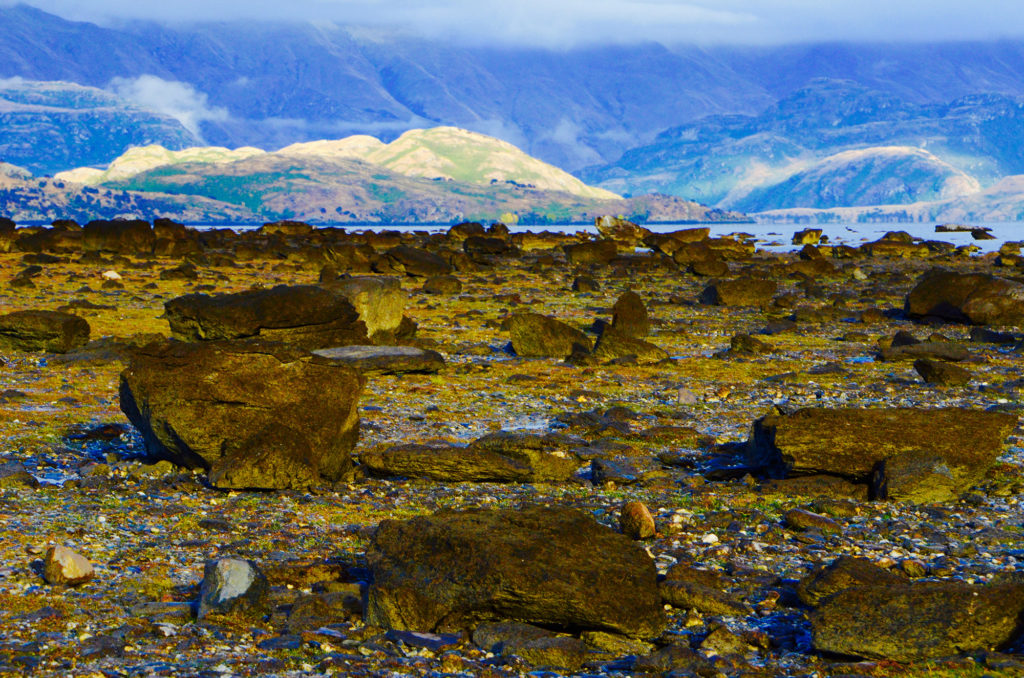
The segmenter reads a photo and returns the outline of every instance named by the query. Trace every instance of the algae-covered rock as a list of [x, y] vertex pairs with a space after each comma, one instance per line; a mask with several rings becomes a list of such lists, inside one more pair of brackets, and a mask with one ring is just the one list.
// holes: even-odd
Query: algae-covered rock
[[384, 373], [389, 374], [412, 373], [433, 373], [443, 368], [445, 364], [443, 356], [436, 351], [406, 346], [382, 346], [351, 345], [347, 346], [314, 350], [313, 354], [327, 361], [348, 365], [364, 373]]
[[592, 340], [579, 329], [570, 326], [554, 318], [534, 313], [520, 313], [512, 316], [509, 321], [509, 330], [513, 349], [517, 355], [525, 357], [552, 357], [563, 358], [568, 356], [575, 350], [590, 351], [592, 347]]
[[380, 343], [378, 338], [390, 337], [397, 331], [402, 322], [407, 297], [401, 286], [398, 278], [387, 276], [356, 276], [358, 277], [340, 278], [324, 283], [324, 287], [339, 294], [348, 300], [358, 313], [358, 317], [365, 325], [367, 334], [376, 343]]
[[0, 315], [0, 349], [24, 351], [46, 351], [54, 353], [65, 353], [88, 343], [91, 328], [85, 319], [68, 313], [44, 310], [25, 310]]
[[148, 454], [183, 466], [211, 470], [211, 479], [228, 487], [283, 488], [305, 489], [313, 478], [339, 479], [351, 466], [349, 454], [358, 436], [358, 399], [365, 380], [352, 368], [318, 359], [304, 351], [281, 345], [245, 342], [162, 343], [140, 348], [121, 375], [120, 402], [122, 411], [143, 436]]
[[820, 604], [811, 616], [813, 647], [820, 652], [906, 662], [949, 656], [965, 652], [987, 651], [1004, 646], [1014, 640], [1019, 632], [1024, 611], [1024, 586], [1017, 584], [977, 586], [959, 582], [918, 582], [899, 585], [889, 582], [857, 585], [838, 592]]
[[766, 306], [776, 294], [777, 285], [773, 280], [750, 278], [738, 278], [731, 280], [722, 280], [711, 283], [700, 294], [701, 303], [718, 306]]
[[165, 305], [165, 312], [173, 337], [186, 341], [243, 339], [257, 337], [266, 341], [286, 343], [308, 349], [370, 343], [366, 327], [355, 307], [345, 296], [322, 287], [310, 285], [290, 286], [281, 285], [270, 289], [218, 295], [190, 294], [170, 300]]
[[361, 461], [375, 475], [415, 477], [454, 482], [555, 482], [567, 480], [577, 470], [579, 463], [575, 455], [558, 449], [532, 449], [527, 446], [503, 449], [497, 449], [474, 445], [464, 447], [405, 444], [392, 447], [380, 452], [370, 452], [362, 454]]
[[612, 326], [616, 331], [633, 338], [642, 339], [650, 333], [651, 324], [647, 309], [641, 297], [633, 291], [627, 291], [618, 298], [612, 308], [613, 314]]
[[637, 637], [657, 636], [665, 627], [653, 560], [627, 537], [602, 526], [587, 515], [571, 509], [532, 507], [523, 509], [446, 512], [405, 521], [386, 520], [380, 524], [366, 556], [374, 577], [368, 593], [367, 623], [389, 628], [429, 631], [462, 630], [486, 621], [516, 620], [553, 628], [606, 630]]
[[649, 342], [622, 332], [614, 326], [606, 326], [593, 349], [593, 356], [601, 360], [613, 360], [635, 355], [637, 364], [651, 364], [660, 362], [669, 358], [668, 353], [663, 349]]
[[963, 273], [936, 268], [924, 274], [906, 297], [905, 310], [912, 317], [936, 316], [950, 321], [980, 325], [1024, 325], [1024, 283], [983, 273]]
[[840, 556], [827, 565], [821, 566], [798, 583], [797, 590], [798, 597], [807, 605], [815, 606], [828, 597], [848, 588], [861, 585], [898, 586], [906, 583], [906, 579], [879, 566], [866, 558], [850, 556]]
[[439, 255], [421, 248], [404, 245], [400, 245], [391, 248], [384, 252], [384, 258], [389, 268], [393, 271], [413, 277], [427, 277], [451, 274], [452, 266]]
[[201, 584], [197, 618], [201, 620], [212, 614], [261, 617], [269, 610], [269, 586], [265, 576], [253, 561], [234, 558], [222, 558], [206, 562], [204, 570], [204, 577]]
[[573, 265], [607, 265], [618, 253], [618, 248], [614, 240], [603, 239], [595, 241], [564, 245], [563, 250], [569, 263]]
[[930, 454], [943, 460], [948, 466], [958, 488], [965, 488], [981, 477], [1001, 453], [1004, 441], [1016, 426], [1017, 416], [1002, 413], [964, 409], [872, 408], [805, 408], [790, 414], [773, 413], [755, 421], [747, 449], [747, 461], [753, 465], [774, 467], [788, 474], [828, 474], [841, 476], [859, 482], [866, 482], [879, 463], [909, 452]]

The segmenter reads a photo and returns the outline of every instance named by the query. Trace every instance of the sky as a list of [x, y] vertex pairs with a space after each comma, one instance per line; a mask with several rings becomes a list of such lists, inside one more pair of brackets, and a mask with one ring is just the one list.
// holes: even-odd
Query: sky
[[[475, 43], [497, 42], [507, 44], [553, 47], [585, 44], [654, 41], [670, 44], [774, 44], [839, 40], [858, 41], [935, 41], [1024, 38], [1024, 0], [438, 0], [199, 0], [22, 0], [26, 3], [67, 18], [105, 23], [128, 19], [146, 19], [172, 22], [247, 19], [312, 21], [399, 28], [420, 34]], [[0, 4], [16, 4], [16, 0], [0, 0]]]

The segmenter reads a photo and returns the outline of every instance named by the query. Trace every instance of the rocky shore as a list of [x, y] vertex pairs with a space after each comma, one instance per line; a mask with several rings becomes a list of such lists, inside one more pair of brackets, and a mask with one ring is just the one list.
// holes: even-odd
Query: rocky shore
[[458, 224], [445, 234], [347, 231], [282, 221], [252, 232], [196, 231], [173, 222], [59, 222], [44, 228], [0, 224], [0, 675], [85, 676], [525, 675], [806, 676], [1024, 676], [1024, 488], [1021, 413], [1024, 283], [1019, 242], [987, 255], [895, 232], [859, 247], [819, 242], [820, 232], [797, 233], [794, 253], [769, 253], [743, 234], [711, 239], [705, 227], [655, 234], [618, 219], [600, 220], [599, 234], [511, 233], [503, 225]]

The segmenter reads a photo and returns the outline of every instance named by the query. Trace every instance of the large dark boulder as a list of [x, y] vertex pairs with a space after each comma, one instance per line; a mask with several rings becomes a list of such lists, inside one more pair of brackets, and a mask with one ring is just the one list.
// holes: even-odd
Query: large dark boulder
[[598, 240], [587, 242], [563, 245], [563, 250], [569, 263], [576, 266], [597, 265], [607, 265], [618, 253], [618, 249], [614, 240]]
[[309, 286], [278, 286], [271, 289], [219, 295], [190, 294], [165, 302], [165, 312], [173, 337], [186, 341], [242, 339], [256, 337], [269, 341], [286, 343], [308, 349], [370, 343], [364, 323], [355, 307], [344, 295], [321, 287]]
[[44, 351], [56, 353], [65, 353], [88, 343], [91, 328], [85, 319], [68, 313], [44, 310], [26, 310], [11, 313], [0, 316], [0, 349], [26, 351]]
[[332, 481], [341, 478], [351, 467], [350, 452], [358, 438], [358, 399], [365, 381], [353, 368], [317, 358], [297, 348], [253, 342], [171, 342], [151, 344], [137, 351], [121, 375], [120, 407], [134, 426], [142, 433], [148, 454], [186, 467], [208, 469], [212, 483], [220, 487], [278, 489], [289, 487], [303, 489], [324, 479]]
[[1003, 413], [953, 408], [937, 409], [897, 408], [871, 409], [836, 408], [831, 409], [805, 408], [790, 414], [774, 413], [756, 420], [747, 449], [748, 463], [780, 469], [791, 475], [832, 474], [865, 483], [881, 462], [907, 454], [927, 454], [944, 462], [956, 487], [964, 489], [980, 478], [1002, 452], [1004, 441], [1016, 426], [1017, 416]]
[[905, 310], [912, 317], [932, 316], [952, 321], [977, 325], [1024, 325], [1024, 283], [983, 273], [962, 273], [936, 268], [925, 273], [906, 297]]
[[152, 254], [156, 238], [153, 228], [148, 222], [141, 220], [114, 220], [110, 221], [96, 220], [88, 223], [83, 227], [82, 246], [86, 251], [105, 251], [125, 254], [148, 255]]
[[638, 364], [651, 364], [658, 363], [669, 358], [668, 352], [652, 343], [623, 332], [613, 325], [605, 327], [593, 350], [593, 356], [601, 360], [614, 360], [634, 356]]
[[383, 254], [390, 269], [396, 272], [416, 277], [427, 277], [451, 274], [452, 266], [440, 256], [426, 250], [405, 245], [399, 245], [388, 250]]
[[590, 351], [593, 345], [591, 339], [579, 329], [570, 326], [554, 318], [534, 313], [520, 313], [511, 316], [509, 320], [509, 329], [512, 346], [517, 355], [525, 357], [552, 357], [563, 358], [569, 356], [575, 350]]
[[908, 579], [883, 568], [866, 558], [849, 556], [840, 556], [828, 564], [820, 567], [800, 581], [797, 586], [797, 594], [801, 601], [813, 608], [834, 594], [854, 586], [866, 585], [889, 586], [897, 587], [906, 584]]
[[612, 326], [618, 331], [624, 334], [641, 340], [649, 334], [651, 327], [648, 311], [641, 297], [636, 293], [630, 290], [619, 296], [612, 308], [613, 317]]
[[710, 283], [701, 293], [699, 300], [704, 304], [720, 306], [753, 306], [762, 307], [767, 305], [773, 298], [777, 290], [777, 285], [774, 281], [766, 279], [744, 278], [739, 278], [731, 280], [722, 280]]
[[636, 637], [658, 636], [666, 626], [653, 560], [627, 537], [598, 524], [592, 517], [572, 509], [532, 507], [520, 509], [445, 512], [406, 521], [386, 520], [380, 524], [366, 556], [373, 575], [367, 602], [366, 623], [388, 628], [428, 632], [471, 629], [482, 622], [508, 620], [574, 630], [606, 630]]
[[965, 652], [985, 651], [1006, 646], [1020, 634], [1024, 617], [1024, 586], [1017, 584], [975, 586], [960, 582], [925, 582], [898, 584], [890, 581], [852, 586], [824, 600], [811, 615], [813, 647], [818, 651], [850, 656], [909, 662], [954, 655]]
[[463, 249], [466, 254], [472, 258], [507, 255], [512, 250], [505, 238], [478, 236], [471, 236], [466, 238], [463, 244]]

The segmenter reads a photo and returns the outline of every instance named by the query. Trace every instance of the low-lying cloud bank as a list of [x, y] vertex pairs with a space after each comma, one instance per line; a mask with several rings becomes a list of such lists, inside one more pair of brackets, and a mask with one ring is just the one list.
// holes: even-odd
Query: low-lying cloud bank
[[[274, 0], [251, 0], [242, 4], [229, 0], [178, 0], [172, 3], [152, 0], [29, 0], [28, 4], [68, 18], [107, 22], [122, 19], [150, 19], [160, 21], [200, 21], [225, 20], [320, 21], [399, 28], [432, 37], [448, 37], [466, 42], [556, 47], [600, 43], [633, 43], [638, 42], [764, 44], [841, 40], [864, 41], [940, 41], [1024, 37], [1024, 4], [1017, 0], [986, 0], [983, 7], [958, 0], [831, 0], [827, 2], [800, 0], [518, 0], [436, 0], [427, 4], [419, 0], [293, 0], [285, 4]], [[0, 4], [16, 4], [16, 0], [0, 0]]]

